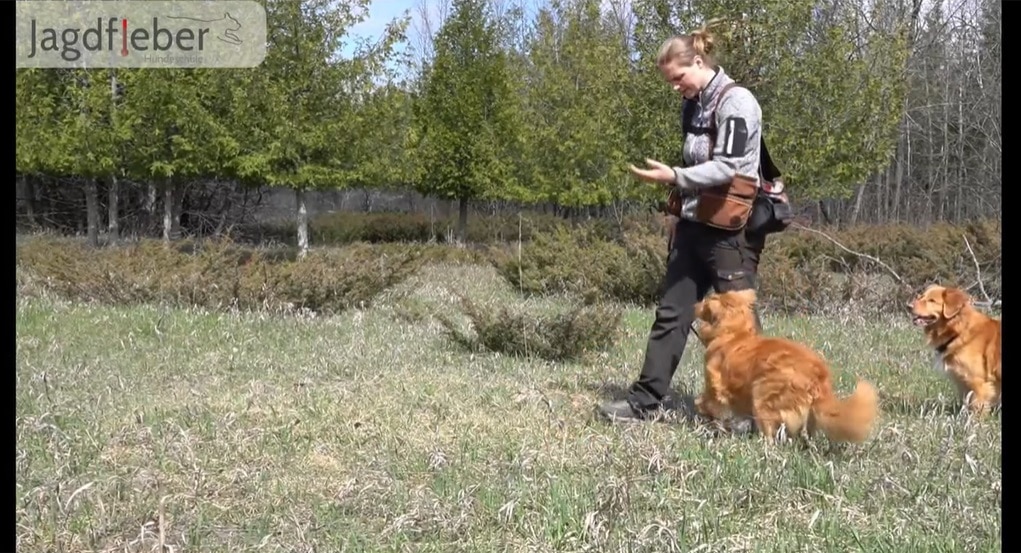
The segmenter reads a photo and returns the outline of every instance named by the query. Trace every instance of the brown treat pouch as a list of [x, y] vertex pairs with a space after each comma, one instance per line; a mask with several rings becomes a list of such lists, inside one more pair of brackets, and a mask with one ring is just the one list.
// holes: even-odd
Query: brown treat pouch
[[[735, 175], [730, 183], [701, 190], [699, 193], [695, 211], [695, 218], [700, 222], [709, 226], [730, 231], [742, 230], [746, 225], [752, 213], [756, 197], [759, 192], [758, 182], [756, 178], [743, 175]], [[727, 84], [720, 92], [716, 99], [710, 119], [711, 122], [709, 132], [711, 138], [709, 150], [709, 160], [713, 159], [717, 136], [716, 109], [724, 96], [737, 84], [733, 82]]]
[[751, 213], [758, 190], [756, 179], [741, 175], [735, 175], [730, 184], [705, 189], [700, 192], [696, 206], [695, 215], [699, 222], [716, 228], [734, 231], [743, 229], [747, 223]]
[[683, 203], [680, 193], [678, 191], [677, 187], [671, 187], [667, 200], [666, 211], [669, 215], [680, 217]]

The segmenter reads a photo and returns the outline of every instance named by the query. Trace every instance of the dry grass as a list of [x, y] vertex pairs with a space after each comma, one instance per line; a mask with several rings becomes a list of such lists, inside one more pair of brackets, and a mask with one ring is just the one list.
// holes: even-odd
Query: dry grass
[[[712, 436], [680, 419], [664, 424], [612, 426], [594, 418], [592, 408], [635, 378], [652, 310], [628, 310], [618, 346], [583, 363], [557, 363], [490, 353], [468, 353], [451, 342], [430, 313], [457, 305], [452, 289], [482, 302], [519, 302], [490, 269], [464, 267], [428, 271], [399, 286], [368, 311], [355, 310], [333, 318], [304, 318], [149, 307], [80, 306], [42, 297], [19, 300], [17, 319], [17, 542], [21, 552], [120, 551], [230, 552], [261, 551], [687, 551], [714, 552], [768, 551], [995, 551], [1000, 541], [1000, 420], [974, 423], [958, 412], [948, 384], [934, 373], [918, 332], [901, 321], [890, 327], [853, 320], [764, 317], [767, 332], [795, 336], [817, 346], [836, 366], [838, 389], [846, 394], [858, 374], [874, 381], [884, 394], [879, 435], [864, 446], [830, 454], [822, 441], [806, 452], [790, 446], [769, 451], [752, 436]], [[693, 338], [675, 382], [694, 390], [701, 386], [700, 347]]]

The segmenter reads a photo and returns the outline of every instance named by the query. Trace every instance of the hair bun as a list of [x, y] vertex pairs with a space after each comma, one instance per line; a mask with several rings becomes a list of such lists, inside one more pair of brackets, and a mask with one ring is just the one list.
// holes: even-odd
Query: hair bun
[[700, 55], [711, 55], [715, 49], [715, 35], [709, 30], [709, 26], [715, 22], [715, 20], [708, 23], [701, 28], [692, 32], [692, 41], [695, 52]]

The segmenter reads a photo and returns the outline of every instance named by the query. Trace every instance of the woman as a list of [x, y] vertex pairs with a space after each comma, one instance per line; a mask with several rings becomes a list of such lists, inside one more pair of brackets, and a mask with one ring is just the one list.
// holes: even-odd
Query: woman
[[700, 222], [697, 210], [700, 193], [706, 189], [730, 183], [736, 174], [748, 177], [760, 184], [761, 107], [751, 92], [737, 85], [713, 59], [714, 39], [707, 27], [689, 34], [670, 38], [660, 48], [657, 64], [665, 80], [693, 106], [692, 126], [686, 130], [683, 151], [684, 167], [672, 167], [647, 158], [648, 169], [629, 167], [638, 178], [664, 185], [664, 193], [675, 187], [681, 198], [680, 212], [672, 237], [665, 278], [655, 320], [649, 336], [641, 374], [630, 388], [626, 399], [609, 402], [600, 406], [600, 412], [612, 420], [634, 421], [647, 419], [664, 405], [670, 392], [670, 384], [683, 353], [694, 316], [693, 307], [712, 289], [719, 291], [754, 288], [759, 258], [766, 237], [741, 230], [725, 230]]

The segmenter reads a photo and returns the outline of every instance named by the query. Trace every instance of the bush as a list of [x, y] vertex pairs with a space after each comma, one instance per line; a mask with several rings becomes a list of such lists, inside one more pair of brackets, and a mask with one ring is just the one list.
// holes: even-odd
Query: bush
[[564, 361], [580, 359], [586, 355], [598, 351], [604, 351], [615, 343], [618, 338], [622, 311], [608, 304], [581, 305], [569, 310], [539, 314], [531, 313], [524, 309], [512, 309], [504, 306], [497, 310], [480, 306], [463, 296], [460, 300], [464, 314], [471, 320], [474, 333], [462, 331], [450, 316], [443, 314], [435, 315], [454, 342], [472, 351], [486, 350], [510, 355], [527, 357], [532, 356], [551, 361]]
[[312, 250], [307, 257], [299, 261], [291, 249], [261, 250], [240, 247], [226, 240], [190, 242], [168, 245], [156, 240], [148, 240], [131, 245], [94, 250], [78, 240], [38, 238], [26, 242], [18, 247], [17, 262], [25, 279], [32, 278], [43, 288], [68, 299], [115, 304], [163, 303], [211, 308], [268, 309], [304, 309], [326, 313], [337, 313], [353, 306], [369, 304], [376, 295], [408, 277], [435, 253], [427, 249], [359, 244], [336, 250]]
[[511, 254], [496, 260], [499, 271], [516, 288], [526, 294], [548, 294], [565, 293], [579, 296], [589, 303], [605, 299], [644, 304], [655, 301], [665, 268], [666, 248], [663, 238], [653, 234], [629, 233], [619, 240], [607, 240], [588, 228], [569, 229], [562, 226], [549, 233], [536, 234], [528, 245], [522, 248], [521, 259]]
[[[302, 308], [332, 313], [371, 301], [378, 292], [403, 280], [426, 262], [492, 263], [503, 277], [524, 295], [571, 294], [589, 305], [610, 301], [648, 306], [657, 302], [666, 262], [666, 238], [654, 219], [635, 217], [620, 226], [606, 222], [572, 224], [557, 218], [545, 219], [546, 231], [533, 224], [519, 245], [515, 239], [465, 248], [435, 242], [414, 244], [350, 242], [342, 248], [313, 249], [307, 258], [297, 262], [294, 247], [252, 248], [221, 240], [180, 242], [170, 246], [156, 240], [96, 250], [75, 239], [35, 238], [18, 241], [18, 293], [50, 290], [69, 298], [115, 303], [166, 302], [214, 307]], [[835, 309], [902, 312], [905, 301], [926, 284], [936, 282], [964, 287], [983, 300], [976, 282], [981, 272], [984, 289], [993, 299], [1001, 296], [1000, 222], [988, 221], [959, 226], [944, 224], [921, 228], [904, 225], [864, 226], [821, 234], [796, 228], [771, 236], [761, 260], [759, 294], [767, 308], [784, 312], [818, 313]], [[395, 214], [371, 214], [375, 223], [359, 231], [336, 230], [336, 240], [373, 237], [380, 242], [424, 232], [422, 224]], [[495, 222], [485, 219], [492, 237], [504, 232]], [[517, 216], [502, 219], [514, 228], [516, 237]], [[388, 233], [389, 221], [402, 229]]]
[[[827, 236], [795, 228], [769, 238], [760, 266], [760, 299], [771, 308], [787, 312], [813, 312], [849, 308], [877, 311], [902, 311], [904, 303], [923, 286], [935, 282], [969, 288], [978, 296], [976, 260], [981, 269], [983, 285], [990, 296], [1000, 298], [1000, 222], [981, 222], [961, 226], [937, 225], [923, 228], [904, 225], [864, 226], [838, 231], [824, 231]], [[606, 239], [585, 228], [570, 229], [562, 226], [550, 232], [534, 234], [531, 242], [522, 248], [520, 261], [516, 253], [506, 251], [492, 257], [503, 277], [525, 294], [572, 293], [588, 301], [613, 300], [651, 305], [658, 300], [659, 286], [665, 272], [666, 240], [661, 233], [637, 226], [618, 239]], [[964, 235], [974, 251], [974, 260], [966, 245]]]
[[[856, 300], [881, 311], [902, 311], [906, 301], [923, 287], [935, 282], [970, 289], [978, 296], [978, 262], [985, 291], [993, 297], [1000, 297], [1001, 243], [999, 221], [985, 221], [958, 226], [943, 224], [920, 227], [905, 225], [860, 226], [839, 231], [826, 231], [827, 235], [843, 245], [846, 250], [820, 234], [795, 229], [771, 238], [762, 262], [762, 295], [775, 303], [802, 304], [796, 311], [818, 310], [810, 304], [819, 305]], [[974, 259], [968, 249], [969, 243], [974, 253]]]

